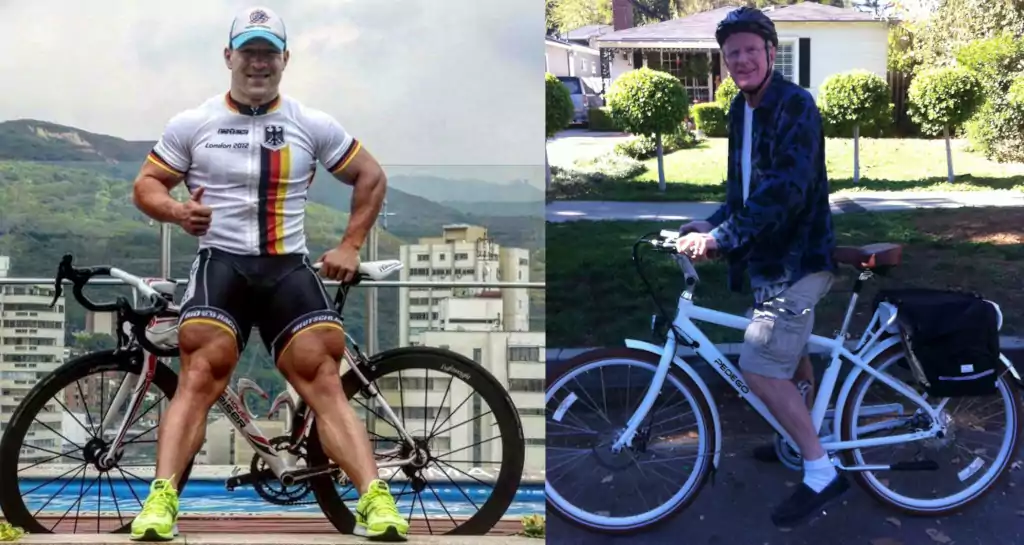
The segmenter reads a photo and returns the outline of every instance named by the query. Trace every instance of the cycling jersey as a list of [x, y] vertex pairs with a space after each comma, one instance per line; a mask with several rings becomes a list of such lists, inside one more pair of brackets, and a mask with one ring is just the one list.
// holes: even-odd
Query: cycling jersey
[[235, 254], [254, 255], [308, 254], [304, 229], [304, 214], [308, 188], [312, 182], [318, 161], [334, 174], [343, 169], [359, 150], [361, 144], [330, 115], [304, 105], [289, 96], [281, 96], [266, 105], [253, 107], [235, 102], [228, 93], [212, 97], [197, 107], [181, 112], [171, 119], [147, 159], [165, 170], [184, 176], [189, 192], [205, 187], [201, 202], [213, 210], [209, 231], [199, 240], [199, 249], [211, 247]]

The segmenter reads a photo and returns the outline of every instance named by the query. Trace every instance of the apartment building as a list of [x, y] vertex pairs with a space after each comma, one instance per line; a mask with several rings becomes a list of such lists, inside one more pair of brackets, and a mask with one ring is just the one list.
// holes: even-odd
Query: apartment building
[[[63, 363], [65, 352], [64, 342], [65, 330], [65, 302], [62, 296], [51, 310], [50, 305], [54, 295], [54, 287], [48, 286], [0, 285], [0, 431], [1, 433], [24, 397], [36, 383]], [[55, 431], [63, 428], [64, 412], [57, 399], [47, 403], [46, 409], [30, 427], [21, 456], [22, 463], [36, 459], [53, 458], [47, 451], [61, 451], [63, 441]], [[0, 256], [0, 278], [7, 278], [11, 265], [10, 257]], [[27, 445], [34, 445], [46, 451], [33, 448]]]
[[[426, 331], [444, 328], [462, 331], [529, 331], [529, 307], [528, 290], [524, 288], [507, 288], [495, 291], [484, 288], [442, 288], [399, 288], [399, 342], [401, 346], [422, 344], [421, 334]], [[401, 245], [399, 258], [405, 265], [399, 278], [404, 281], [435, 282], [496, 282], [529, 281], [530, 257], [527, 249], [503, 248], [489, 237], [486, 227], [463, 224], [443, 225], [441, 236], [421, 238], [417, 244]], [[468, 304], [476, 309], [467, 315], [458, 310]], [[478, 299], [467, 303], [466, 299]]]
[[[423, 334], [424, 344], [449, 349], [479, 363], [507, 388], [521, 420], [526, 444], [525, 471], [543, 471], [545, 466], [544, 438], [545, 432], [544, 408], [545, 332], [502, 332], [430, 331]], [[480, 396], [475, 396], [463, 405], [443, 428], [451, 428], [447, 434], [447, 443], [452, 451], [466, 448], [465, 455], [454, 458], [474, 461], [474, 465], [486, 470], [489, 464], [480, 461], [500, 461], [501, 446], [493, 416], [486, 414], [494, 408], [482, 406]], [[428, 398], [427, 414], [441, 412], [444, 416], [453, 407], [457, 407], [471, 395], [464, 382], [447, 375], [437, 375], [444, 378], [433, 388], [440, 388], [438, 395]], [[450, 379], [453, 386], [444, 407], [440, 407], [441, 396]], [[422, 405], [421, 398], [416, 393], [407, 391], [404, 396]]]

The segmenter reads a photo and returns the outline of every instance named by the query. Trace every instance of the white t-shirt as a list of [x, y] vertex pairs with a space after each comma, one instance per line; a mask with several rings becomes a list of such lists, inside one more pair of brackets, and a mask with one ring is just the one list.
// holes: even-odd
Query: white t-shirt
[[308, 188], [312, 181], [318, 161], [334, 174], [345, 167], [360, 148], [360, 143], [329, 114], [303, 105], [293, 98], [283, 95], [264, 107], [254, 108], [238, 104], [227, 94], [218, 94], [197, 107], [179, 113], [170, 120], [147, 160], [171, 172], [184, 175], [189, 192], [205, 187], [201, 202], [213, 209], [210, 229], [199, 241], [199, 248], [212, 247], [236, 254], [261, 255], [308, 253], [304, 231], [305, 206]]

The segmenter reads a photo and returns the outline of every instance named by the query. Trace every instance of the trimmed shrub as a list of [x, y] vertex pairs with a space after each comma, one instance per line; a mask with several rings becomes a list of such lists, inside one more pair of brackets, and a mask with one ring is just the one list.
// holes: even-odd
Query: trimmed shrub
[[[656, 141], [653, 137], [646, 135], [640, 135], [627, 142], [616, 144], [615, 153], [639, 160], [644, 160], [656, 157], [657, 153]], [[662, 136], [663, 153], [670, 153], [683, 149], [688, 149], [696, 146], [699, 142], [697, 137], [684, 122], [675, 132]]]
[[722, 81], [715, 93], [715, 102], [721, 106], [724, 113], [728, 114], [732, 103], [736, 96], [740, 91], [738, 87], [730, 76]]
[[550, 73], [546, 73], [545, 77], [546, 89], [546, 137], [550, 138], [568, 126], [573, 117], [574, 109], [569, 91], [557, 77]]
[[592, 131], [616, 131], [621, 130], [615, 124], [610, 113], [610, 108], [606, 107], [596, 108], [589, 109], [588, 118], [588, 128]]
[[610, 91], [608, 103], [611, 115], [616, 125], [633, 134], [640, 135], [650, 135], [671, 133], [687, 117], [689, 110], [689, 97], [678, 79], [668, 73], [644, 67], [626, 73], [615, 80]]
[[980, 80], [974, 72], [962, 67], [935, 67], [921, 71], [914, 79], [908, 91], [909, 113], [914, 122], [920, 125], [922, 132], [932, 135], [941, 135], [947, 127], [952, 135], [977, 112], [984, 100], [984, 95]]
[[[668, 73], [644, 67], [622, 75], [613, 83], [608, 102], [616, 125], [635, 135], [649, 135], [659, 139], [663, 135], [675, 132], [687, 117], [689, 110], [689, 100], [688, 93], [677, 78]], [[662, 160], [663, 148], [659, 154], [659, 190], [666, 191]]]
[[881, 136], [892, 124], [893, 105], [890, 100], [891, 94], [888, 84], [884, 78], [866, 70], [854, 70], [832, 75], [823, 82], [819, 94], [819, 108], [822, 115], [826, 136], [852, 138], [854, 127], [859, 127], [859, 136]]
[[707, 136], [712, 137], [724, 137], [728, 135], [728, 130], [727, 119], [725, 111], [719, 103], [715, 102], [709, 102], [707, 103], [700, 103], [693, 106], [692, 111], [694, 122], [698, 130]]

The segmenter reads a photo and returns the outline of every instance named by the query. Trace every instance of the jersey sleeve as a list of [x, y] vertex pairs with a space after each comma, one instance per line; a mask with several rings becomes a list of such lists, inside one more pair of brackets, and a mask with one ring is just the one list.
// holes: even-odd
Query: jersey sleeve
[[315, 136], [316, 154], [318, 159], [332, 174], [336, 174], [345, 168], [361, 148], [361, 143], [344, 129], [338, 121], [328, 114], [318, 112], [318, 122], [314, 124], [318, 130]]
[[183, 175], [187, 173], [191, 165], [192, 160], [191, 145], [193, 128], [188, 117], [183, 113], [172, 118], [167, 124], [161, 137], [152, 149], [147, 157], [148, 161], [155, 164], [165, 170], [174, 174]]

